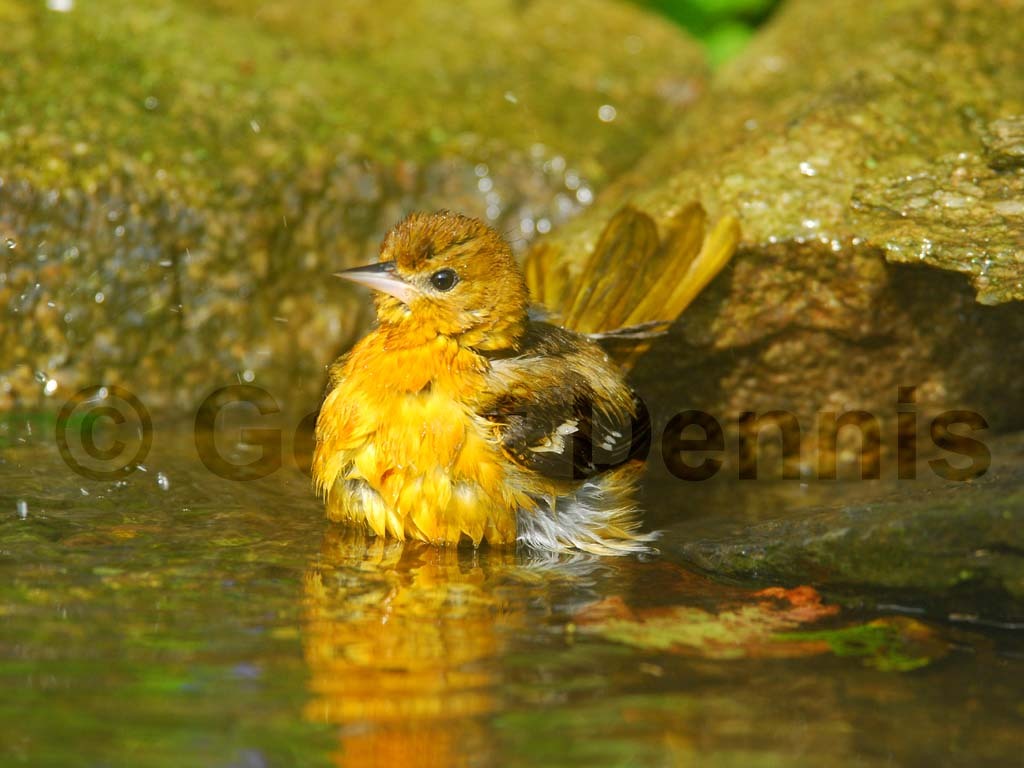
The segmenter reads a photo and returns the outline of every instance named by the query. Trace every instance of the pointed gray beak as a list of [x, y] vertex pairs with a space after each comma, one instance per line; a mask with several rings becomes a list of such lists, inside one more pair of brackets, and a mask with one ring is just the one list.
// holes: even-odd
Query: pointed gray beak
[[334, 274], [336, 276], [393, 296], [408, 305], [418, 292], [416, 288], [405, 281], [395, 272], [395, 264], [392, 260], [353, 268]]

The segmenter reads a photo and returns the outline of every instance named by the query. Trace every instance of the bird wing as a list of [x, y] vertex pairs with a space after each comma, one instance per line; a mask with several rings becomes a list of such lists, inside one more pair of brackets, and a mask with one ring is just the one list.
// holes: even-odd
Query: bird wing
[[691, 202], [670, 218], [661, 237], [652, 217], [630, 206], [623, 207], [609, 220], [591, 254], [576, 269], [560, 247], [544, 241], [528, 253], [524, 269], [531, 295], [547, 307], [565, 328], [616, 342], [609, 351], [627, 368], [649, 345], [650, 339], [672, 323], [730, 260], [740, 239], [739, 221], [727, 215], [708, 229], [706, 212], [699, 202]]
[[[520, 405], [509, 403], [494, 415], [503, 425], [501, 432], [501, 448], [506, 457], [522, 468], [537, 473], [553, 480], [576, 481], [588, 478], [637, 458], [645, 458], [650, 448], [650, 422], [645, 411], [636, 415], [609, 414], [596, 408], [591, 400], [581, 397], [573, 403], [570, 411], [546, 409], [531, 401], [527, 410]], [[642, 402], [635, 400], [637, 409], [642, 410]]]
[[651, 443], [650, 419], [643, 404], [610, 366], [601, 350], [586, 338], [549, 324], [532, 322], [529, 326], [524, 349], [517, 356], [492, 360], [493, 395], [482, 413], [492, 424], [504, 455], [517, 466], [556, 481], [579, 481], [638, 458], [645, 458]]

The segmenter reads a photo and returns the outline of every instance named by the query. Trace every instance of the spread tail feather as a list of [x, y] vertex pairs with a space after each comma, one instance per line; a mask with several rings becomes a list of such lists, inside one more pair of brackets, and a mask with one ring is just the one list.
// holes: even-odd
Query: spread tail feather
[[[609, 220], [589, 258], [576, 275], [557, 247], [543, 243], [534, 248], [527, 257], [525, 271], [531, 295], [552, 311], [561, 325], [577, 332], [617, 341], [615, 353], [621, 363], [628, 368], [649, 345], [655, 327], [669, 327], [730, 260], [741, 236], [737, 219], [726, 215], [708, 230], [706, 213], [699, 202], [690, 202], [672, 217], [662, 238], [652, 217], [628, 205], [621, 209]], [[633, 338], [633, 344], [620, 343]]]

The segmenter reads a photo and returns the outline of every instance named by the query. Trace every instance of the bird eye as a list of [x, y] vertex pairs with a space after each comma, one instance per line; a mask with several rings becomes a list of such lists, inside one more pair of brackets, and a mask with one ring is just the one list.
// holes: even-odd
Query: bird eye
[[440, 291], [447, 291], [452, 289], [458, 281], [458, 275], [453, 269], [443, 269], [433, 273], [430, 277], [430, 281], [433, 287]]

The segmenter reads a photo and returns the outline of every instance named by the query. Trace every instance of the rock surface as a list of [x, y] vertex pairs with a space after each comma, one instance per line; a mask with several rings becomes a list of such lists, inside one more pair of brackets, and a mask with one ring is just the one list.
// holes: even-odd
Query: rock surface
[[[1019, 371], [1024, 360], [1024, 291], [1024, 168], [1021, 164], [1021, 116], [1024, 112], [1024, 53], [1015, 34], [1024, 3], [980, 0], [901, 0], [867, 5], [847, 1], [790, 0], [755, 39], [748, 51], [717, 75], [707, 96], [673, 134], [606, 192], [586, 214], [561, 229], [551, 241], [571, 269], [583, 263], [611, 212], [628, 201], [663, 224], [688, 200], [698, 197], [712, 214], [738, 214], [745, 237], [732, 266], [684, 316], [676, 337], [659, 346], [637, 374], [662, 417], [690, 406], [731, 418], [742, 411], [788, 410], [812, 433], [816, 413], [860, 408], [880, 416], [887, 446], [895, 440], [894, 409], [899, 386], [915, 386], [918, 406], [928, 415], [954, 407], [976, 407], [993, 426], [1011, 430], [1024, 424]], [[813, 449], [800, 465], [803, 473], [813, 472]]]
[[[675, 413], [697, 407], [715, 416], [725, 429], [724, 476], [736, 473], [739, 413], [784, 410], [796, 414], [802, 444], [793, 468], [817, 495], [820, 458], [836, 454], [841, 477], [855, 477], [860, 453], [856, 429], [842, 434], [836, 448], [817, 439], [822, 414], [862, 408], [879, 421], [883, 478], [894, 475], [899, 411], [914, 410], [922, 462], [934, 446], [929, 434], [932, 416], [950, 409], [973, 409], [990, 425], [979, 438], [1024, 427], [1024, 304], [1024, 162], [1024, 54], [1017, 33], [1024, 3], [977, 0], [903, 0], [866, 4], [842, 1], [789, 0], [743, 55], [716, 76], [707, 96], [672, 135], [600, 197], [594, 207], [549, 238], [571, 270], [584, 262], [610, 214], [628, 202], [663, 225], [686, 202], [697, 197], [713, 215], [736, 214], [745, 236], [731, 267], [685, 314], [673, 337], [656, 346], [634, 374], [660, 427]], [[649, 490], [652, 526], [693, 513], [725, 522], [675, 524], [662, 547], [667, 555], [721, 577], [762, 583], [815, 584], [874, 603], [896, 602], [1006, 621], [1024, 618], [1024, 477], [1019, 449], [979, 481], [934, 487], [923, 480], [905, 481], [881, 501], [862, 482], [832, 488], [830, 503], [812, 510], [772, 499], [768, 484], [725, 485], [702, 506], [689, 500], [695, 489], [676, 479], [665, 494]], [[900, 389], [913, 387], [913, 405], [898, 404]]]
[[710, 94], [673, 136], [662, 143], [602, 201], [611, 206], [627, 195], [650, 212], [664, 214], [686, 196], [700, 196], [708, 207], [733, 210], [741, 214], [748, 244], [789, 242], [821, 244], [846, 261], [852, 239], [882, 252], [890, 261], [920, 263], [967, 274], [982, 303], [991, 304], [1024, 298], [1024, 210], [1018, 205], [1024, 167], [1024, 53], [1016, 43], [1015, 23], [1024, 7], [1020, 0], [992, 3], [981, 0], [894, 0], [865, 7], [850, 0], [789, 0], [743, 55], [716, 76]]
[[763, 584], [811, 584], [872, 606], [898, 604], [928, 609], [966, 621], [1024, 622], [1024, 447], [1018, 439], [1016, 446], [1004, 445], [991, 473], [977, 481], [929, 488], [904, 482], [898, 492], [875, 499], [808, 509], [752, 524], [724, 524], [705, 521], [678, 525], [669, 530], [661, 546], [666, 555], [723, 578]]
[[625, 3], [491, 0], [475, 4], [419, 2], [219, 2], [43, 4], [21, 0], [0, 0], [0, 59], [18, 64], [0, 69], [0, 409], [53, 407], [84, 385], [126, 384], [152, 408], [176, 406], [193, 412], [200, 399], [218, 386], [248, 380], [311, 409], [323, 386], [323, 367], [366, 321], [366, 296], [340, 287], [330, 274], [373, 257], [381, 235], [411, 208], [454, 208], [488, 218], [520, 246], [571, 216], [677, 121], [703, 87], [705, 66], [701, 52], [674, 26]]

